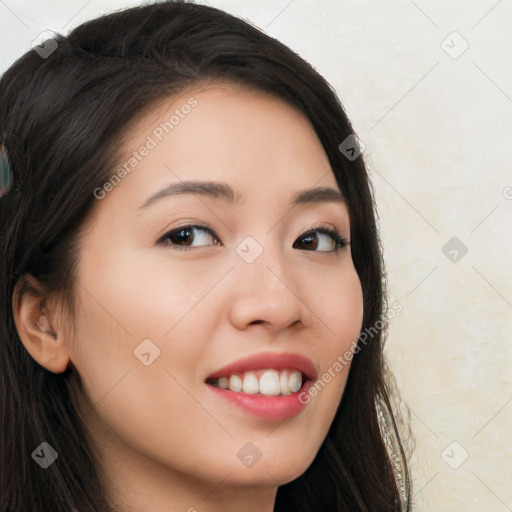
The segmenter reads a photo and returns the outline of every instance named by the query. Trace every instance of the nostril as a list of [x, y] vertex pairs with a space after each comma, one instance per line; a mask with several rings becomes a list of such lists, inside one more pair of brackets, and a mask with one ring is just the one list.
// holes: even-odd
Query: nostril
[[250, 325], [255, 324], [260, 324], [265, 322], [262, 320], [256, 320], [250, 323], [252, 324]]

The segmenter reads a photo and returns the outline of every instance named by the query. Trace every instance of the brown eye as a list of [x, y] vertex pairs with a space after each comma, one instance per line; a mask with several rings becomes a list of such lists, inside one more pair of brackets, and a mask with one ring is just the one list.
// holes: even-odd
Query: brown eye
[[[308, 250], [312, 250], [318, 252], [331, 252], [336, 251], [348, 245], [348, 242], [345, 238], [341, 237], [337, 231], [321, 228], [315, 228], [317, 229], [310, 230], [305, 233], [294, 243], [293, 248]], [[322, 250], [317, 250], [319, 246]]]
[[[190, 245], [195, 243], [195, 246], [214, 245], [219, 245], [220, 241], [213, 230], [205, 226], [193, 225], [189, 225], [180, 227], [168, 232], [159, 239], [158, 243], [188, 249], [194, 247], [194, 245]], [[207, 242], [212, 239], [215, 240], [213, 244]]]

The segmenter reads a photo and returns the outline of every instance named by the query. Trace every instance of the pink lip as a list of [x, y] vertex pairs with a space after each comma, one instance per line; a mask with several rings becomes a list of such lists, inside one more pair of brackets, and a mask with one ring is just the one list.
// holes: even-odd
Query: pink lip
[[228, 377], [233, 374], [259, 370], [272, 369], [280, 370], [285, 369], [295, 369], [299, 371], [309, 380], [316, 380], [317, 372], [316, 368], [311, 360], [299, 354], [291, 353], [266, 352], [255, 355], [242, 358], [231, 363], [211, 374], [208, 379], [223, 377]]
[[300, 396], [307, 396], [307, 392], [310, 387], [314, 385], [313, 381], [308, 380], [303, 385], [300, 390], [290, 395], [276, 396], [269, 396], [258, 394], [250, 394], [223, 389], [211, 385], [207, 385], [208, 389], [230, 402], [241, 407], [247, 411], [264, 419], [272, 421], [281, 421], [298, 415], [306, 406], [309, 401], [299, 401]]
[[279, 396], [270, 396], [259, 394], [251, 394], [227, 390], [211, 385], [207, 387], [219, 396], [251, 413], [271, 421], [282, 421], [297, 415], [304, 409], [308, 402], [300, 401], [299, 397], [307, 392], [316, 379], [317, 371], [311, 360], [298, 354], [288, 353], [276, 353], [268, 352], [253, 356], [245, 357], [225, 366], [209, 376], [206, 380], [215, 379], [245, 372], [269, 369], [295, 369], [301, 372], [307, 379], [298, 391], [289, 395]]

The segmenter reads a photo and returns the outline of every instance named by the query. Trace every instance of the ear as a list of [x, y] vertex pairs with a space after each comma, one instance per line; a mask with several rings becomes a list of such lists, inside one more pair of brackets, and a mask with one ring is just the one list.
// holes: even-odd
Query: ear
[[63, 325], [61, 311], [58, 303], [46, 296], [40, 284], [33, 276], [25, 275], [17, 283], [13, 295], [12, 303], [14, 320], [18, 334], [24, 346], [35, 361], [53, 373], [61, 373], [66, 370], [70, 361], [66, 341], [66, 337]]

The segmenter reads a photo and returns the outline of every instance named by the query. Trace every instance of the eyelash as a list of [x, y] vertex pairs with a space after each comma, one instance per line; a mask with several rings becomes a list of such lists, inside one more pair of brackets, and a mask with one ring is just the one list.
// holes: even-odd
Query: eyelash
[[[193, 249], [193, 247], [184, 247], [169, 241], [171, 236], [185, 230], [191, 230], [196, 228], [207, 233], [218, 241], [220, 242], [219, 238], [213, 230], [207, 226], [190, 224], [188, 225], [181, 226], [170, 231], [165, 234], [159, 239], [157, 243], [172, 247], [174, 249], [185, 251]], [[313, 252], [323, 252], [330, 253], [334, 252], [336, 253], [341, 249], [349, 245], [351, 243], [341, 236], [337, 231], [321, 227], [319, 227], [310, 229], [303, 233], [299, 239], [314, 233], [328, 234], [335, 243], [335, 249], [328, 251], [319, 251], [313, 250]], [[215, 243], [214, 245], [219, 245], [219, 243]]]

